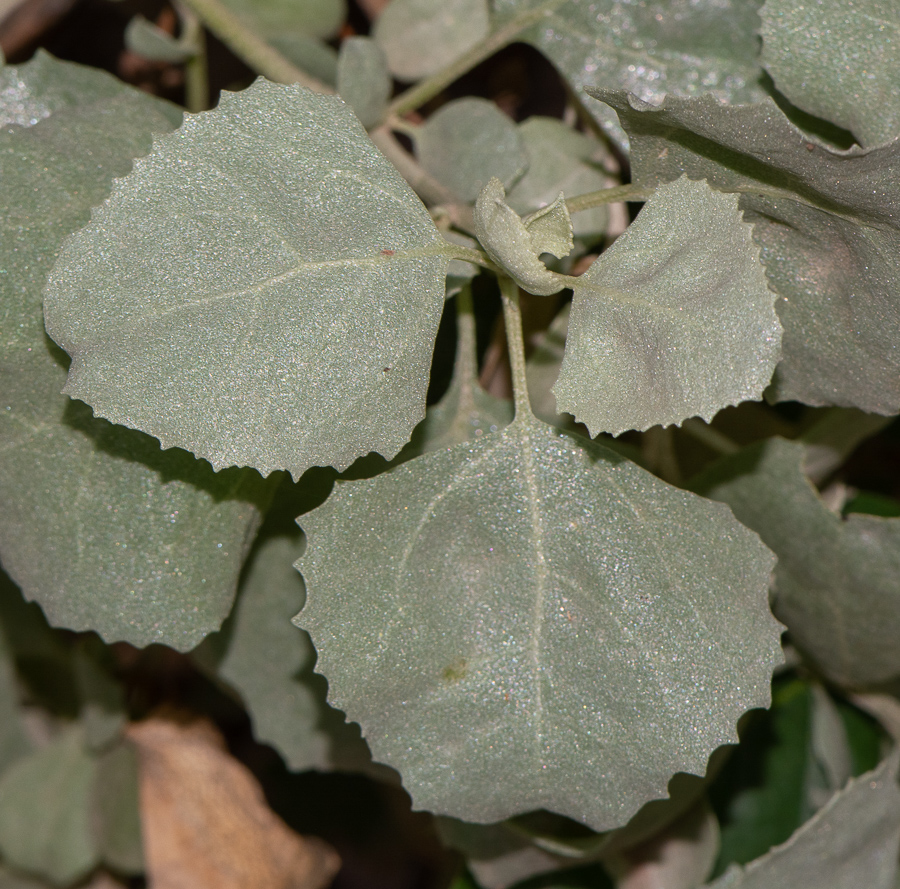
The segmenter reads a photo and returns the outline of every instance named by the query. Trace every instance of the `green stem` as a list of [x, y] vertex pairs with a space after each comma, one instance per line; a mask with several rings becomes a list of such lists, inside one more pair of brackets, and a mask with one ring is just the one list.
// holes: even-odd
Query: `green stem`
[[195, 48], [195, 53], [185, 62], [185, 104], [189, 112], [196, 113], [209, 109], [208, 61], [205, 34], [202, 21], [197, 14], [183, 3], [178, 3], [177, 7], [182, 23], [182, 41]]
[[623, 201], [628, 202], [644, 202], [656, 191], [654, 187], [646, 187], [642, 188], [632, 184], [628, 184], [591, 192], [566, 200], [566, 207], [570, 213], [578, 212], [609, 204]]
[[184, 0], [185, 4], [193, 10], [213, 33], [250, 67], [271, 81], [283, 83], [298, 83], [314, 92], [332, 94], [334, 90], [296, 66], [250, 29], [245, 23], [218, 0]]
[[510, 277], [499, 273], [498, 278], [501, 293], [508, 351], [510, 361], [515, 407], [515, 417], [517, 421], [533, 417], [528, 392], [522, 322], [518, 286]]
[[551, 0], [538, 7], [515, 17], [475, 45], [457, 60], [399, 95], [390, 105], [388, 114], [399, 116], [419, 108], [440, 93], [449, 85], [473, 68], [511, 43], [525, 30], [539, 22], [565, 0]]
[[481, 266], [501, 275], [501, 272], [484, 251], [478, 249], [456, 244], [447, 240], [448, 253], [452, 252], [453, 258]]
[[689, 418], [682, 423], [682, 430], [714, 451], [722, 455], [730, 455], [740, 450], [740, 446], [730, 438], [698, 418]]

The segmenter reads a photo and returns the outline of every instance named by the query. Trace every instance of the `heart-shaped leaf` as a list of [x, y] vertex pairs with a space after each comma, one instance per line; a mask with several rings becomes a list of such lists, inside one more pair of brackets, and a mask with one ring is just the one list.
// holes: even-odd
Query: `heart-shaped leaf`
[[647, 800], [663, 795], [674, 771], [703, 772], [712, 749], [736, 741], [735, 721], [746, 708], [768, 705], [771, 668], [780, 660], [780, 628], [767, 609], [766, 588], [773, 557], [727, 510], [675, 489], [604, 449], [560, 434], [526, 415], [501, 432], [411, 461], [371, 480], [340, 484], [324, 504], [300, 520], [310, 542], [298, 565], [307, 581], [308, 601], [297, 621], [310, 630], [334, 703], [361, 724], [374, 756], [400, 770], [416, 806], [474, 821], [493, 821], [537, 807], [553, 809], [602, 830], [623, 822]]

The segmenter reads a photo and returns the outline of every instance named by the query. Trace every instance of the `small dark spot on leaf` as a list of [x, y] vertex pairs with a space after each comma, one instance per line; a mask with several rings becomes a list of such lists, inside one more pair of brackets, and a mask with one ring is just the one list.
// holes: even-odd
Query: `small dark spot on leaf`
[[384, 256], [393, 256], [395, 253], [395, 251], [391, 249], [382, 249], [380, 253]]
[[457, 682], [465, 678], [468, 672], [468, 664], [466, 658], [458, 658], [443, 670], [441, 674], [445, 682], [452, 683]]
[[806, 143], [806, 150], [810, 152], [814, 150], [814, 146], [815, 147], [813, 143]]
[[383, 372], [386, 372], [384, 373], [390, 372], [392, 368], [390, 366], [387, 366], [383, 367]]

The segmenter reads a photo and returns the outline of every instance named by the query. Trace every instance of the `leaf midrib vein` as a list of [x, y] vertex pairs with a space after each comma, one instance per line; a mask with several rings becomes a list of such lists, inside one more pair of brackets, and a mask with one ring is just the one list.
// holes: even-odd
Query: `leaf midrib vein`
[[365, 257], [318, 261], [309, 261], [300, 263], [286, 271], [245, 287], [205, 294], [198, 298], [176, 304], [156, 314], [136, 316], [129, 320], [119, 319], [116, 328], [118, 332], [129, 333], [146, 322], [155, 323], [168, 316], [242, 296], [259, 295], [269, 288], [288, 281], [307, 272], [333, 268], [374, 266], [380, 263], [390, 263], [442, 257], [449, 259], [454, 257], [442, 244], [436, 244], [426, 248], [396, 254], [388, 258], [378, 254]]

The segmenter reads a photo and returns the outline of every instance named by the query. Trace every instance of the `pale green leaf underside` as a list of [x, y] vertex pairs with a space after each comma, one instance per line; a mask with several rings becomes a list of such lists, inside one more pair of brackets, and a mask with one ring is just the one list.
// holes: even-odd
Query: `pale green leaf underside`
[[698, 415], [707, 420], [725, 406], [761, 397], [780, 355], [781, 329], [749, 226], [742, 221], [737, 197], [714, 192], [706, 184], [682, 178], [657, 190], [628, 230], [580, 277], [573, 280], [574, 297], [563, 364], [554, 390], [559, 408], [587, 425], [593, 435], [674, 424]]
[[230, 608], [243, 558], [259, 519], [257, 504], [264, 495], [258, 475], [245, 471], [215, 475], [208, 465], [179, 450], [161, 453], [156, 442], [144, 435], [92, 418], [88, 408], [59, 394], [66, 377], [64, 356], [46, 339], [41, 313], [41, 291], [62, 239], [89, 220], [89, 208], [107, 196], [113, 178], [129, 172], [133, 157], [150, 149], [152, 131], [170, 130], [181, 113], [94, 70], [89, 78], [83, 69], [44, 57], [18, 69], [4, 69], [4, 74], [31, 83], [33, 68], [52, 96], [68, 81], [79, 84], [79, 93], [34, 126], [0, 133], [0, 167], [4, 184], [0, 225], [0, 267], [7, 272], [0, 285], [0, 498], [0, 559], [28, 598], [39, 601], [52, 623], [80, 630], [94, 629], [110, 641], [124, 639], [138, 645], [160, 642], [188, 649], [221, 623]]
[[[613, 0], [493, 0], [497, 24], [528, 11], [546, 10], [540, 21], [522, 36], [547, 56], [577, 91], [587, 87], [623, 88], [648, 101], [658, 101], [666, 94], [689, 96], [710, 92], [723, 101], [740, 102], [759, 101], [765, 94], [759, 82], [762, 71], [758, 62], [759, 0], [652, 0], [640, 3], [626, 3]], [[622, 136], [613, 116], [594, 106], [591, 110], [615, 135]]]
[[466, 202], [474, 202], [480, 192], [493, 176], [507, 188], [526, 171], [528, 159], [523, 140], [516, 125], [494, 103], [478, 98], [465, 98], [450, 102], [429, 117], [416, 133], [415, 148], [417, 158], [428, 173]]
[[388, 73], [384, 54], [377, 44], [368, 37], [352, 37], [343, 41], [338, 59], [337, 76], [337, 86], [339, 94], [352, 109], [364, 127], [369, 128], [379, 123], [384, 114], [391, 93], [392, 83]]
[[900, 18], [895, 0], [809, 0], [799, 3], [794, 0], [768, 0], [761, 10], [763, 47], [761, 60], [780, 91], [797, 107], [851, 131], [862, 145], [869, 146], [886, 143], [900, 134]]
[[893, 414], [900, 411], [900, 303], [895, 299], [900, 275], [900, 218], [896, 212], [900, 193], [900, 142], [869, 150], [834, 151], [809, 139], [770, 101], [748, 106], [724, 106], [711, 97], [695, 99], [667, 98], [660, 107], [641, 104], [617, 91], [598, 91], [597, 96], [615, 108], [632, 141], [632, 174], [637, 185], [651, 186], [687, 175], [694, 179], [706, 178], [715, 189], [741, 192], [741, 205], [759, 248], [771, 288], [782, 298], [775, 304], [784, 329], [781, 360], [775, 378], [777, 397], [813, 404], [858, 407], [870, 413]]
[[253, 30], [267, 38], [296, 35], [302, 35], [326, 39], [334, 36], [346, 18], [346, 0], [223, 0], [226, 6], [245, 20]]
[[[605, 152], [600, 143], [566, 125], [557, 119], [535, 116], [521, 123], [518, 128], [524, 143], [528, 160], [528, 169], [509, 191], [507, 197], [509, 205], [518, 213], [524, 215], [552, 203], [561, 192], [574, 197], [615, 184], [604, 175], [599, 166]], [[573, 232], [576, 237], [595, 237], [605, 232], [608, 220], [608, 207], [602, 206], [575, 214], [573, 218]]]
[[302, 540], [273, 536], [257, 549], [244, 581], [232, 621], [228, 651], [219, 669], [220, 675], [241, 693], [253, 721], [255, 735], [261, 742], [273, 744], [281, 753], [290, 768], [299, 771], [312, 768], [325, 768], [328, 764], [328, 739], [319, 729], [319, 704], [306, 684], [300, 681], [301, 672], [310, 668], [315, 655], [307, 635], [289, 622], [305, 598], [303, 581], [292, 565], [304, 548]]
[[697, 481], [696, 489], [705, 495], [728, 503], [742, 522], [756, 531], [779, 558], [775, 578], [773, 610], [790, 629], [793, 641], [816, 661], [822, 671], [835, 682], [852, 685], [871, 685], [900, 677], [900, 652], [896, 643], [900, 635], [900, 519], [854, 514], [843, 519], [828, 509], [803, 473], [804, 446], [775, 437], [727, 459]]
[[401, 80], [413, 81], [441, 71], [489, 34], [489, 13], [487, 0], [392, 0], [376, 20], [373, 30], [373, 37], [386, 54], [391, 72]]
[[785, 843], [744, 867], [734, 867], [711, 885], [710, 889], [844, 889], [894, 889], [897, 870], [897, 856], [900, 843], [900, 792], [896, 783], [897, 756], [893, 753], [876, 769], [853, 780]]
[[432, 348], [443, 303], [448, 249], [418, 198], [372, 144], [348, 108], [338, 99], [260, 80], [245, 92], [225, 95], [217, 110], [188, 118], [180, 132], [156, 140], [152, 154], [136, 163], [133, 174], [115, 184], [110, 199], [94, 212], [91, 223], [65, 243], [49, 284], [44, 308], [49, 332], [74, 358], [65, 392], [90, 403], [97, 414], [156, 435], [165, 447], [181, 446], [221, 467], [250, 464], [265, 474], [283, 467], [297, 477], [311, 465], [346, 466], [372, 449], [393, 457], [424, 414]]
[[77, 726], [67, 729], [46, 746], [19, 760], [0, 777], [0, 852], [5, 863], [28, 872], [42, 875], [59, 885], [68, 885], [85, 876], [99, 861], [99, 853], [93, 833], [90, 810], [92, 786], [95, 774], [95, 761], [84, 749], [82, 733]]
[[369, 481], [340, 484], [326, 503], [301, 519], [309, 545], [298, 566], [307, 580], [308, 602], [297, 621], [311, 632], [333, 701], [361, 725], [375, 757], [399, 769], [416, 806], [473, 821], [494, 821], [540, 806], [605, 829], [623, 822], [648, 799], [665, 795], [668, 778], [676, 771], [703, 772], [712, 749], [735, 740], [735, 720], [747, 708], [768, 705], [771, 668], [780, 660], [779, 626], [768, 611], [765, 591], [773, 556], [725, 510], [672, 488], [608, 452], [525, 418], [495, 434], [411, 461]]

